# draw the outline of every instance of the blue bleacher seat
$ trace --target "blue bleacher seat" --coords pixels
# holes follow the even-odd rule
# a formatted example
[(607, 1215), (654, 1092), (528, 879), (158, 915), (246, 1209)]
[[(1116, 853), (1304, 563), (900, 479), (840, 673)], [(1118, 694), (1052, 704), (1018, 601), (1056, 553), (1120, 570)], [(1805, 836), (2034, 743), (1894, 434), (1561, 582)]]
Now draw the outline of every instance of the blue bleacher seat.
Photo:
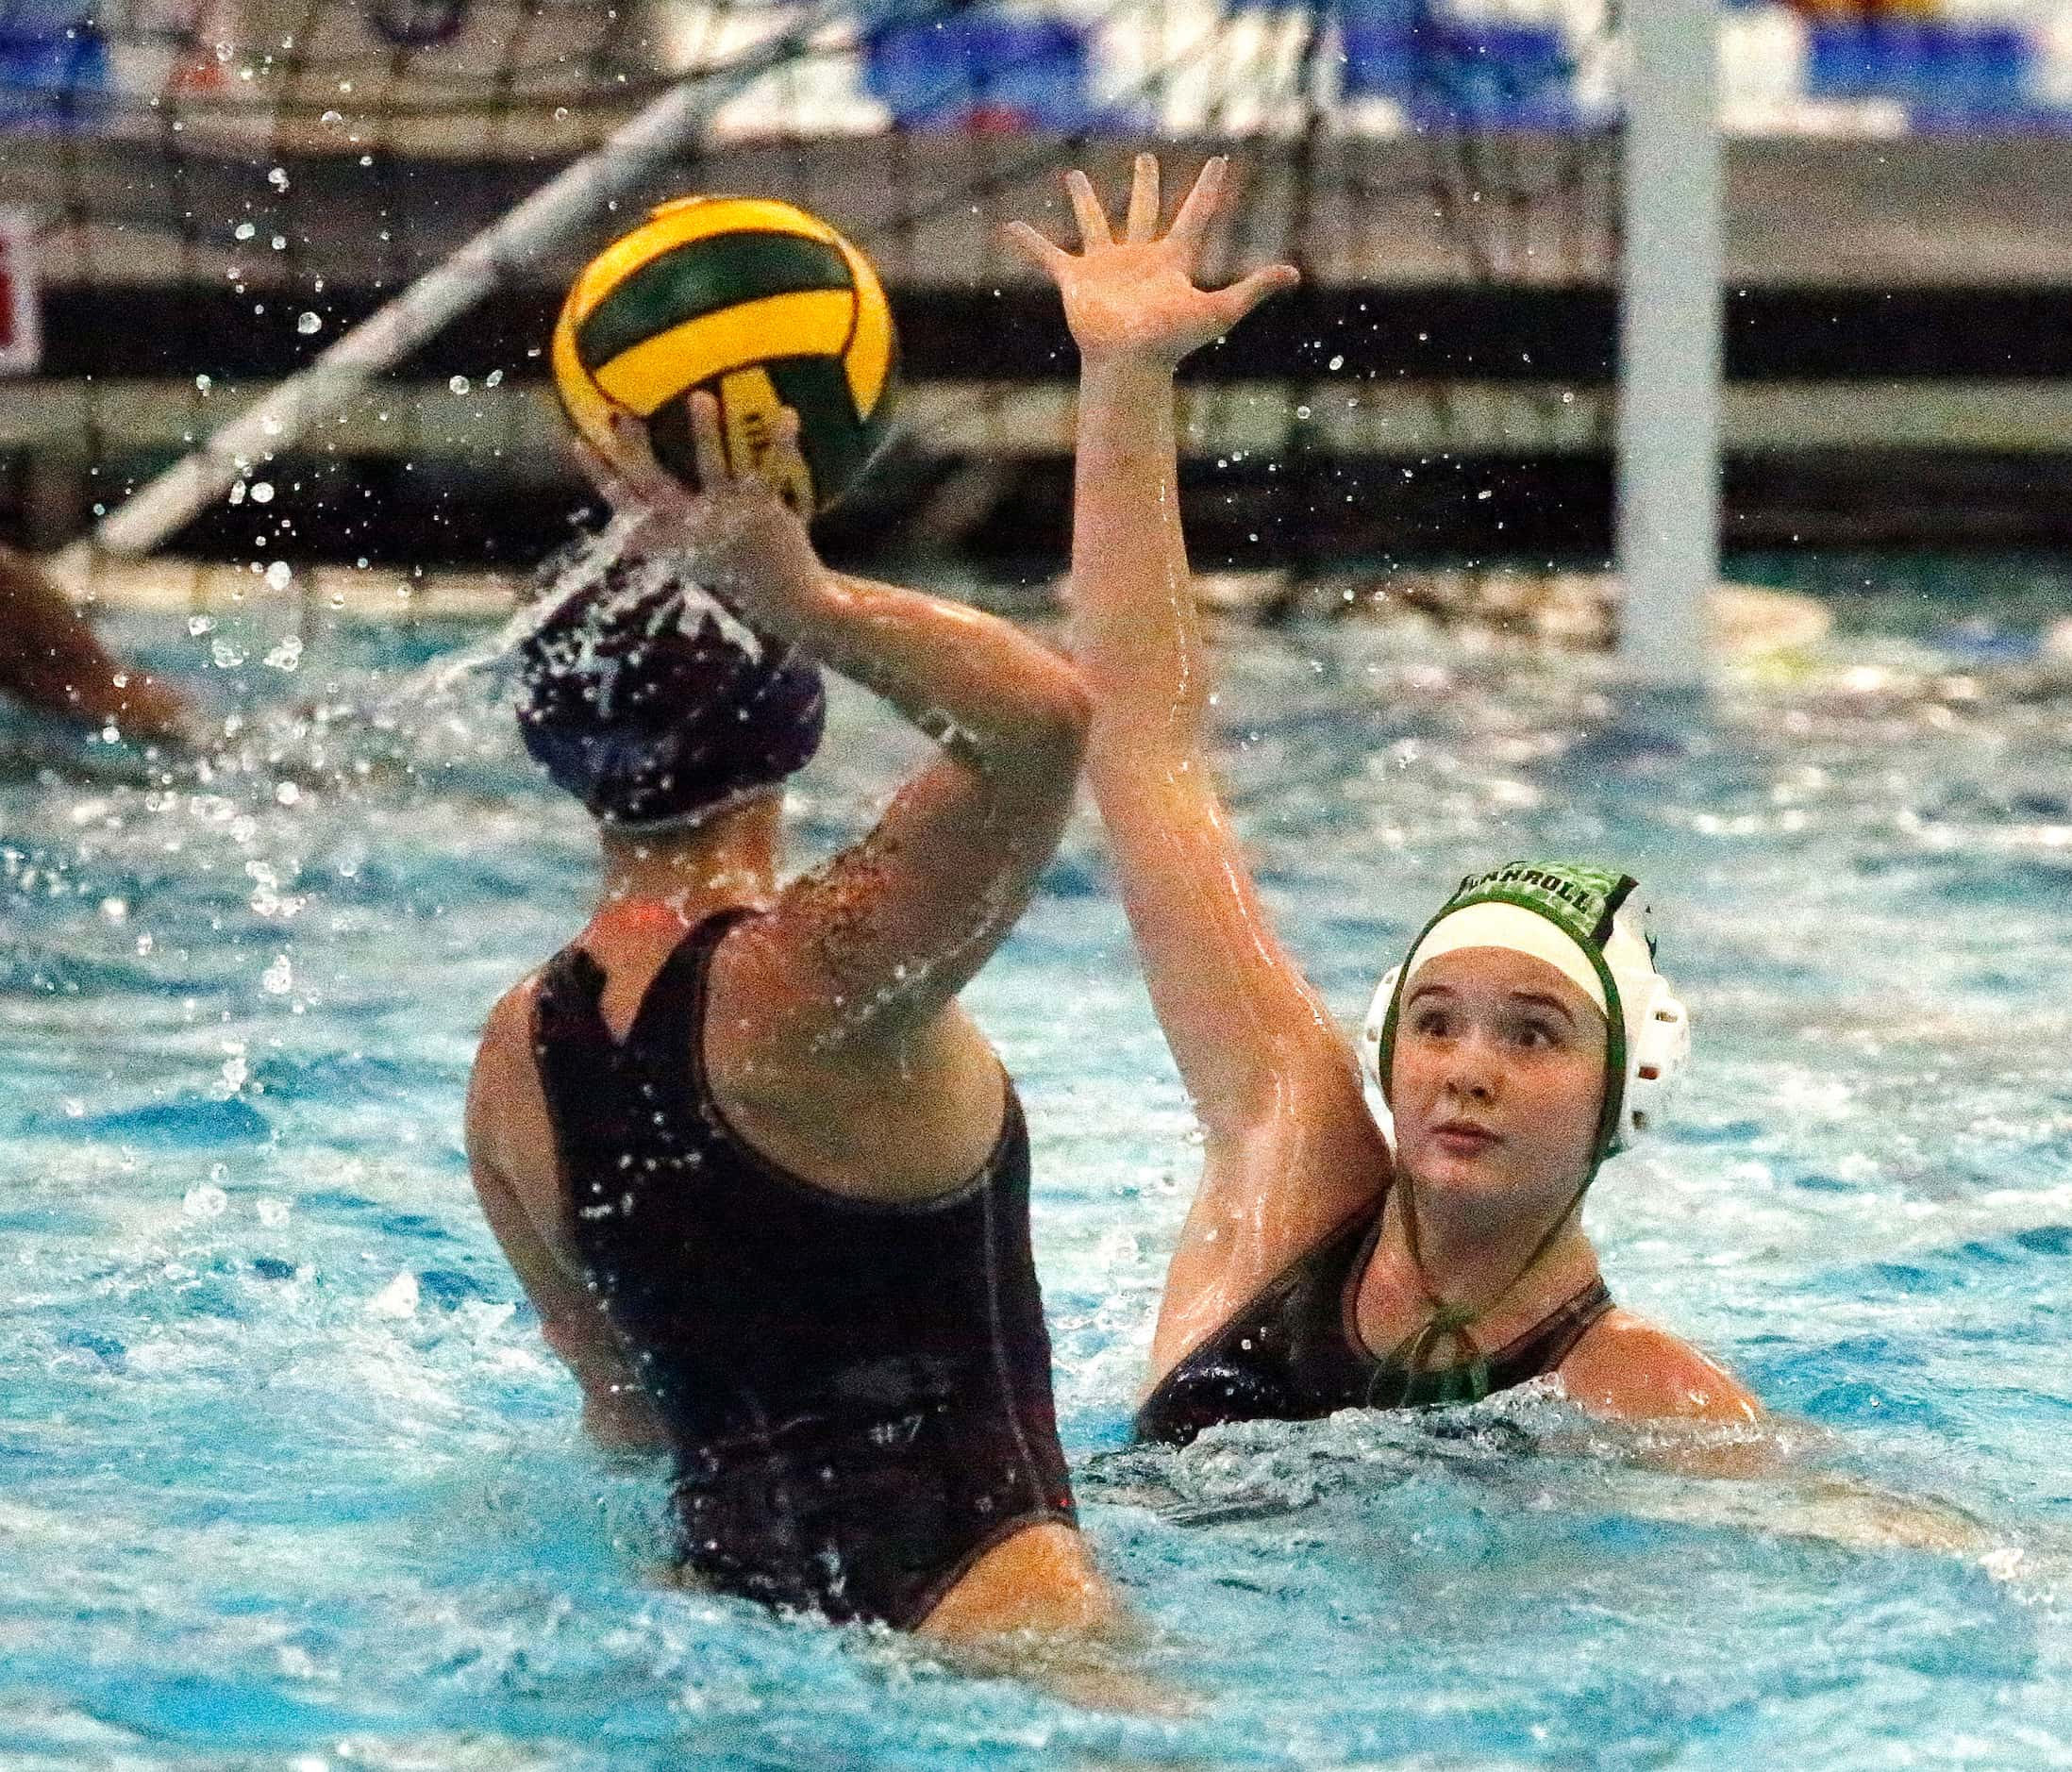
[(1096, 125), (1089, 88), (1089, 48), (1085, 33), (1066, 18), (975, 6), (936, 15), (922, 22), (882, 25), (866, 30), (864, 89), (888, 106), (896, 124), (909, 128), (1028, 127), (1069, 133)]
[(1925, 128), (2002, 126), (2021, 121), (2030, 109), (2036, 48), (2025, 31), (2012, 25), (1978, 24), (1931, 17), (1919, 19), (1826, 20), (1810, 30), (1807, 84), (1810, 97), (1849, 101), (1888, 99), (1905, 106), (1910, 123)]
[(0, 0), (0, 127), (66, 127), (96, 118), (109, 85), (109, 62), (106, 43), (92, 23), (92, 8), (72, 0), (62, 4), (26, 4), (25, 0)]
[(1424, 42), (1430, 26), (1428, 0), (1342, 0), (1337, 8), (1344, 61), (1342, 87), (1346, 97), (1382, 97), (1407, 103), (1415, 87)]
[(1558, 26), (1445, 15), (1427, 0), (1336, 0), (1345, 63), (1342, 87), (1347, 96), (1394, 98), (1419, 123), (1500, 127), (1562, 127), (1574, 123), (1573, 59)]

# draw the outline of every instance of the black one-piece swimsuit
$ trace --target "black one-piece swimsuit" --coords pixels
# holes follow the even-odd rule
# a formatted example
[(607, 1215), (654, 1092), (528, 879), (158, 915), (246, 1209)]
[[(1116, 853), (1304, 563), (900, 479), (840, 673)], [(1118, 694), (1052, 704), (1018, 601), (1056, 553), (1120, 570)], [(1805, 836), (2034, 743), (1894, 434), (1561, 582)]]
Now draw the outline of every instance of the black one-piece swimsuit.
[(545, 968), (536, 1001), (535, 1051), (587, 1273), (677, 1447), (673, 1501), (681, 1562), (714, 1586), (765, 1602), (911, 1629), (989, 1548), (1032, 1523), (1076, 1518), (1054, 1416), (1049, 1346), (1028, 1239), (1029, 1144), (1011, 1086), (999, 1141), (978, 1175), (948, 1195), (913, 1206), (856, 1202), (801, 1179), (762, 1155), (728, 1126), (711, 1093), (701, 1048), (710, 956), (745, 911), (731, 911), (696, 927), (656, 975), (625, 1042), (613, 1041), (599, 1011), (605, 973), (579, 946), (565, 949)]
[[(1185, 1445), (1211, 1425), (1251, 1419), (1315, 1419), (1346, 1408), (1415, 1406), (1456, 1398), (1462, 1393), (1457, 1373), (1412, 1371), (1378, 1358), (1359, 1341), (1354, 1315), (1358, 1285), (1379, 1236), (1383, 1201), (1362, 1210), (1295, 1261), (1164, 1377), (1137, 1413), (1136, 1432), (1145, 1439)], [(1484, 1384), (1490, 1393), (1553, 1372), (1613, 1304), (1599, 1278), (1487, 1359)]]

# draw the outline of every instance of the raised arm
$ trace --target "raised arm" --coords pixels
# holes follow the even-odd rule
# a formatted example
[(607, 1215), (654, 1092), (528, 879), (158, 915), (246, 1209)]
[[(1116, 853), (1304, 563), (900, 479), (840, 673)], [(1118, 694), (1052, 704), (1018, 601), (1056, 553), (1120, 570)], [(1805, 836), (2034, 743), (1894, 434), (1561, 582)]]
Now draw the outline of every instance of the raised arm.
[(1174, 373), (1182, 357), (1224, 333), (1267, 295), (1295, 282), (1292, 267), (1271, 266), (1219, 293), (1195, 288), (1194, 276), (1226, 185), (1226, 161), (1211, 159), (1162, 239), (1157, 161), (1140, 156), (1124, 238), (1118, 242), (1085, 176), (1075, 171), (1066, 180), (1085, 250), (1068, 256), (1022, 225), (1010, 230), (1018, 246), (1058, 282), (1081, 359), (1071, 584), (1072, 650), (1094, 702), (1087, 770), (1119, 868), (1122, 891), (1159, 1018), (1211, 1140), (1247, 1138), (1287, 1078), (1292, 1054), (1343, 1052), (1343, 1042), (1267, 919), (1214, 783), (1204, 729), (1210, 703), (1210, 665), (1195, 610), (1178, 510)]
[(1294, 1252), (1369, 1200), (1386, 1177), (1386, 1150), (1362, 1102), (1356, 1061), (1326, 1007), (1277, 937), (1217, 791), (1208, 748), (1209, 662), (1195, 610), (1179, 515), (1174, 374), (1183, 357), (1225, 333), (1262, 300), (1297, 280), (1292, 266), (1268, 266), (1216, 293), (1195, 283), (1205, 238), (1225, 199), (1227, 162), (1209, 161), (1162, 238), (1157, 160), (1140, 155), (1123, 238), (1117, 241), (1084, 175), (1067, 176), (1083, 251), (1068, 255), (1022, 224), (1009, 229), (1015, 245), (1058, 283), (1081, 359), (1071, 588), (1073, 653), (1094, 704), (1086, 761), (1155, 1009), (1205, 1131), (1204, 1176), (1170, 1273), (1153, 1351), (1154, 1373), (1171, 1363)]
[[(634, 495), (665, 518), (694, 570), (749, 621), (878, 694), (942, 746), (943, 754), (904, 787), (865, 839), (787, 889), (759, 935), (764, 975), (757, 1000), (774, 1006), (766, 1037), (777, 1050), (902, 1055), (909, 1037), (931, 1025), (995, 948), (1025, 907), (1071, 812), (1087, 717), (1086, 697), (1072, 664), (1011, 625), (964, 606), (830, 572), (819, 561), (802, 525), (758, 476), (732, 475), (724, 459), (715, 403), (698, 393), (691, 414), (703, 491), (694, 496), (644, 467)], [(777, 447), (793, 447), (796, 419), (787, 414)]]

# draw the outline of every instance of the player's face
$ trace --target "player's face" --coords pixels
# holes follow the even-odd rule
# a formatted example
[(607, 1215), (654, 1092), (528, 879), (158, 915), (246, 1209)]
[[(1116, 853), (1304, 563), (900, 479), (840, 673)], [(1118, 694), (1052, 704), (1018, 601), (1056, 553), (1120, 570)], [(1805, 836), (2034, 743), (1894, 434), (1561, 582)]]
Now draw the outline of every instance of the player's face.
[(1462, 948), (1418, 968), (1399, 1010), (1391, 1082), (1398, 1160), (1422, 1189), (1478, 1197), (1489, 1206), (1513, 1202), (1521, 1212), (1566, 1204), (1590, 1169), (1605, 1085), (1608, 1032), (1605, 1017), (1584, 993), (1548, 962), (1511, 949)]

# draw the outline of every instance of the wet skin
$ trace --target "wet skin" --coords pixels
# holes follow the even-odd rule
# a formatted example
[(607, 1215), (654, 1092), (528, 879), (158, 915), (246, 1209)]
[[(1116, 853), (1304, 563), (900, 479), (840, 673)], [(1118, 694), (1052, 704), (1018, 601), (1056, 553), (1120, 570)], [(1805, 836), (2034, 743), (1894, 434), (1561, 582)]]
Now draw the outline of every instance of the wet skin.
[(1417, 969), (1400, 1011), (1391, 1082), (1399, 1162), (1414, 1178), (1421, 1196), (1462, 1210), (1543, 1219), (1569, 1206), (1590, 1165), (1605, 1084), (1608, 1030), (1605, 1016), (1573, 982), (1544, 960), (1503, 948), (1469, 948), (1443, 955)]

